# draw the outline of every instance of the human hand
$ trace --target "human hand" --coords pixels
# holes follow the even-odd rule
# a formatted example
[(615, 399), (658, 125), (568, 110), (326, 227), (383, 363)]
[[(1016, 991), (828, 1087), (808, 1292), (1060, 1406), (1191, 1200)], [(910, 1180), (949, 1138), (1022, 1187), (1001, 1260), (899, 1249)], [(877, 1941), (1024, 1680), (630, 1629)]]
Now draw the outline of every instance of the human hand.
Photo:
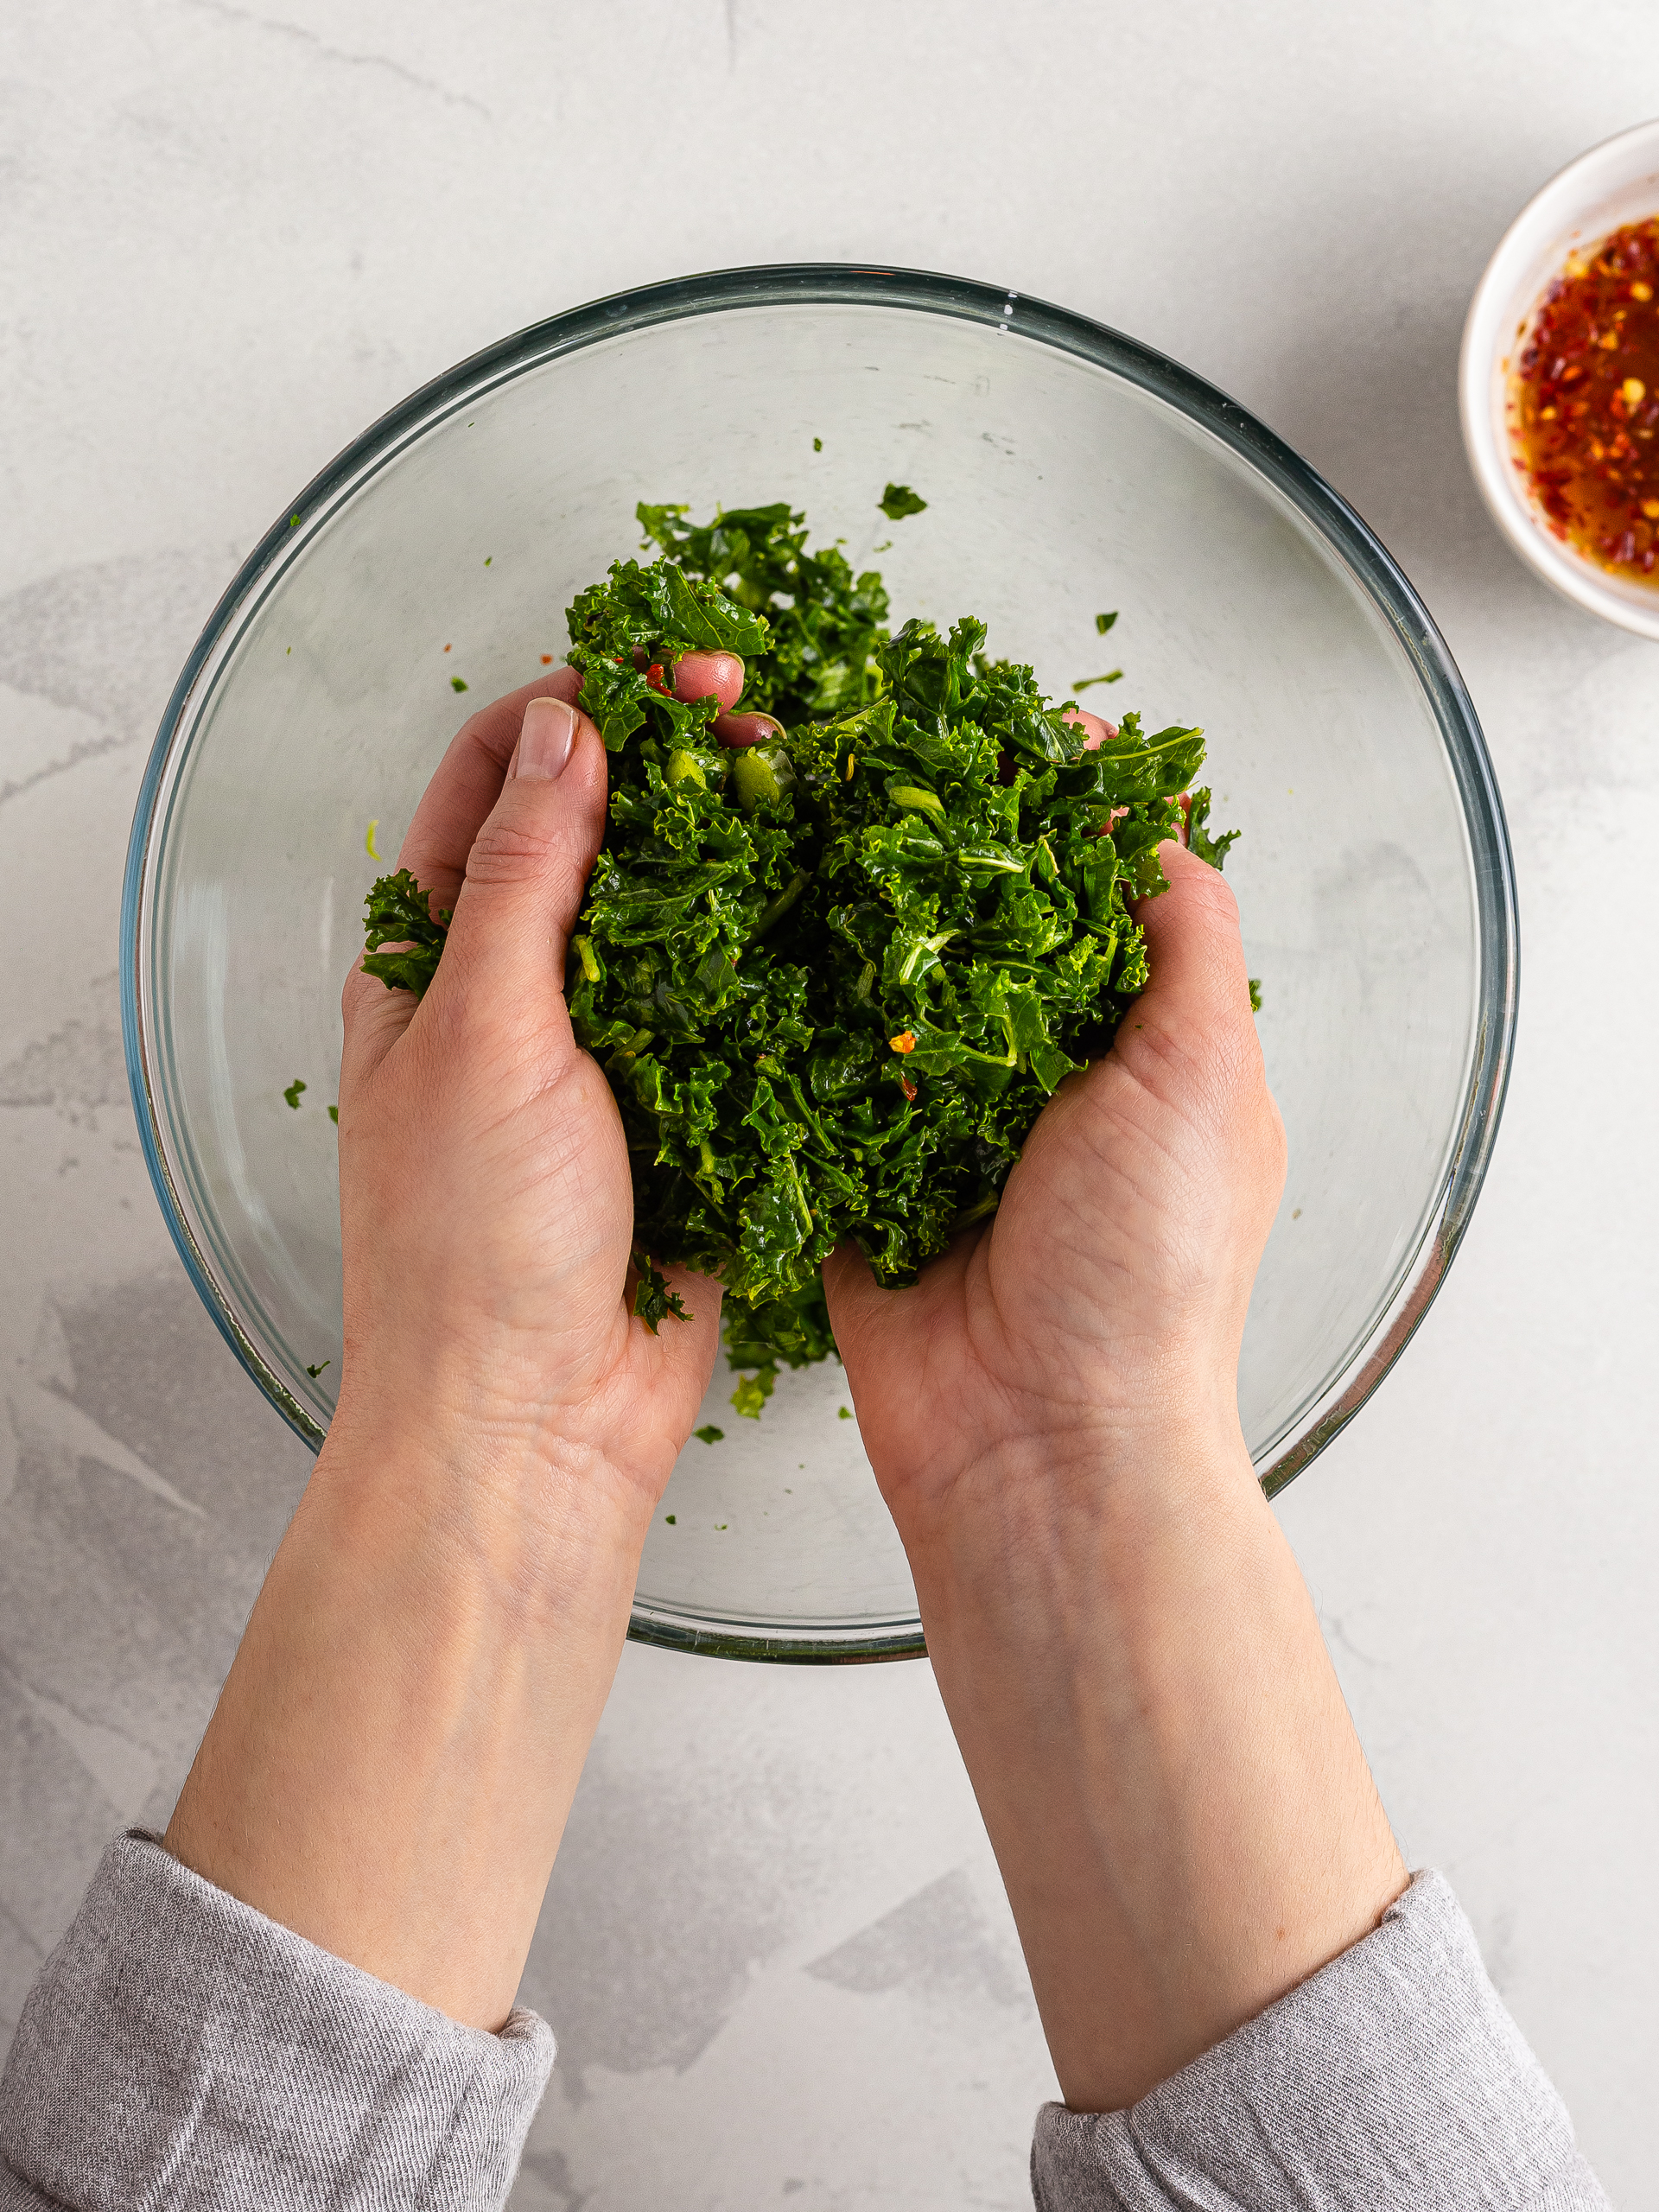
[[(169, 1849), (205, 1877), (317, 1943), (464, 2021), (495, 2029), (510, 2010), (566, 1815), (622, 1648), (645, 1528), (704, 1390), (718, 1341), (718, 1285), (671, 1274), (692, 1317), (652, 1334), (631, 1310), (632, 1190), (621, 1123), (603, 1073), (575, 1044), (563, 993), (565, 948), (604, 826), (607, 770), (598, 734), (574, 708), (580, 679), (562, 670), (475, 715), (450, 747), (417, 811), (399, 858), (454, 916), (437, 975), (420, 1002), (357, 969), (346, 983), (340, 1120), (346, 1337), (340, 1402), (310, 1484), (274, 1561), (167, 1835)], [(744, 670), (733, 655), (690, 655), (675, 672), (681, 696), (737, 700)], [(753, 717), (726, 715), (728, 742), (753, 741)]]
[(824, 1270), (830, 1307), (867, 1448), (909, 1554), (933, 1668), (1004, 1876), (1064, 2097), (1077, 2111), (1122, 2108), (1373, 1928), (1406, 1878), (1294, 1559), (1255, 1479), (1236, 1409), (1236, 1367), (1249, 1288), (1283, 1185), (1285, 1144), (1255, 1033), (1236, 906), (1219, 874), (1179, 846), (1160, 849), (1170, 889), (1141, 906), (1152, 976), (1104, 1058), (1062, 1085), (1030, 1135), (995, 1216), (900, 1291), (879, 1289), (861, 1255), (843, 1249)]
[[(418, 1421), (466, 1434), (469, 1451), (579, 1457), (585, 1485), (638, 1515), (659, 1496), (708, 1382), (717, 1344), (718, 1284), (667, 1271), (691, 1319), (668, 1320), (655, 1335), (631, 1312), (632, 1192), (623, 1127), (604, 1074), (575, 1041), (563, 992), (566, 945), (603, 832), (607, 758), (595, 730), (575, 708), (581, 677), (566, 668), (480, 711), (452, 743), (414, 817), (398, 861), (453, 916), (442, 963), (421, 1001), (356, 969), (346, 983), (340, 1118), (346, 1344), (337, 1435)], [(744, 671), (734, 655), (688, 655), (675, 673), (681, 696), (736, 699)]]
[(830, 1312), (872, 1464), (902, 1533), (918, 1540), (979, 1481), (1007, 1482), (1013, 1458), (1046, 1480), (1059, 1461), (1084, 1463), (1101, 1475), (1165, 1454), (1172, 1442), (1238, 1439), (1234, 1378), (1249, 1290), (1283, 1184), (1285, 1141), (1256, 1039), (1234, 898), (1218, 872), (1175, 844), (1160, 849), (1170, 890), (1141, 905), (1152, 977), (1104, 1058), (1065, 1082), (1038, 1120), (990, 1223), (962, 1236), (908, 1289), (882, 1290), (854, 1247), (839, 1250), (823, 1271)]

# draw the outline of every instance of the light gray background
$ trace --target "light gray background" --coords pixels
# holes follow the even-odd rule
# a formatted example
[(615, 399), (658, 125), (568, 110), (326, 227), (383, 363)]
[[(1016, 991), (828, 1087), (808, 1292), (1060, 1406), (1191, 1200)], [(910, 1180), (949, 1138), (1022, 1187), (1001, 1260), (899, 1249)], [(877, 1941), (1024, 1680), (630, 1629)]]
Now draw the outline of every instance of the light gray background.
[[(7, 2027), (117, 1821), (165, 1816), (308, 1460), (221, 1347), (175, 1262), (149, 1188), (125, 1098), (114, 973), (119, 868), (143, 759), (175, 671), (239, 556), (321, 462), (405, 391), (499, 334), (631, 282), (749, 260), (874, 257), (986, 277), (1099, 316), (1163, 347), (1230, 390), (1309, 455), (1379, 530), (1440, 616), (1485, 719), (1522, 870), (1526, 975), (1520, 1050), (1497, 1163), (1448, 1289), (1373, 1405), (1281, 1503), (1408, 1858), (1446, 1870), (1477, 1923), (1493, 1974), (1573, 2106), (1585, 2146), (1624, 2207), (1654, 2207), (1656, 1396), (1653, 817), (1659, 652), (1555, 601), (1505, 553), (1478, 506), (1458, 447), (1452, 376), (1464, 302), (1507, 219), (1561, 161), (1659, 107), (1659, 20), (1649, 4), (1431, 0), (1362, 10), (1313, 0), (877, 6), (862, 0), (638, 0), (609, 7), (426, 0), (54, 0), (5, 9), (0, 119), (0, 2022)], [(1009, 1921), (926, 1668), (772, 1673), (629, 1649), (561, 1855), (526, 1986), (564, 2046), (514, 2202), (526, 2212), (1020, 2206), (1030, 2113), (1052, 2083)]]

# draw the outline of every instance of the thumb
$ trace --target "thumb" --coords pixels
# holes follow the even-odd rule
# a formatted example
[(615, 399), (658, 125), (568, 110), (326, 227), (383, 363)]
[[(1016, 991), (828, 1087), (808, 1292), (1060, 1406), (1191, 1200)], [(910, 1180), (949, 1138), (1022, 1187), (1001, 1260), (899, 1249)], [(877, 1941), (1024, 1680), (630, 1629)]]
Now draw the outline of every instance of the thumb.
[(1135, 916), (1145, 931), (1150, 974), (1148, 984), (1136, 1002), (1138, 1017), (1203, 1026), (1220, 1021), (1252, 1032), (1249, 983), (1236, 898), (1218, 870), (1172, 840), (1158, 849), (1169, 888), (1161, 894), (1139, 902)]
[(1111, 1054), (1156, 1097), (1208, 1098), (1221, 1111), (1225, 1101), (1263, 1080), (1262, 1055), (1253, 1014), (1236, 901), (1217, 870), (1173, 841), (1158, 848), (1169, 889), (1138, 903), (1136, 916), (1146, 933), (1149, 981), (1117, 1028)]
[(491, 993), (520, 994), (533, 1004), (549, 987), (561, 993), (567, 944), (603, 834), (607, 781), (606, 753), (594, 726), (572, 705), (555, 696), (530, 700), (500, 796), (474, 840), (434, 988), (466, 993), (486, 984)]

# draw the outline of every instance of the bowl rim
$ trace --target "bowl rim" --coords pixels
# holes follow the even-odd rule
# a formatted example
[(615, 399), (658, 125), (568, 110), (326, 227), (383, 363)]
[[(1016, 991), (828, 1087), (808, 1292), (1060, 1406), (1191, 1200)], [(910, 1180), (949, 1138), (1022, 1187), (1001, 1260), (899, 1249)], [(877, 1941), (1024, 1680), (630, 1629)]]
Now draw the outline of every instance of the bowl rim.
[(1529, 321), (1541, 298), (1541, 264), (1554, 272), (1575, 239), (1617, 226), (1611, 206), (1624, 189), (1649, 175), (1654, 181), (1654, 213), (1659, 213), (1659, 118), (1629, 127), (1584, 150), (1549, 178), (1523, 205), (1503, 233), (1471, 297), (1461, 340), (1458, 377), (1460, 424), (1467, 459), (1481, 498), (1504, 539), (1535, 573), (1567, 600), (1624, 629), (1659, 640), (1659, 588), (1618, 580), (1553, 536), (1516, 481), (1498, 368), (1516, 321)]
[[(1403, 572), (1365, 523), (1307, 462), (1237, 402), (1188, 368), (1109, 326), (1014, 290), (957, 276), (863, 264), (767, 264), (707, 272), (633, 289), (543, 320), (486, 347), (411, 393), (330, 461), (262, 537), (219, 598), (181, 671), (159, 724), (136, 805), (122, 893), (120, 965), (124, 1046), (140, 1141), (156, 1197), (186, 1271), (226, 1342), (270, 1401), (314, 1451), (327, 1432), (264, 1357), (206, 1258), (170, 1168), (152, 1060), (145, 963), (165, 806), (190, 730), (246, 604), (273, 566), (410, 439), (489, 388), (556, 356), (653, 324), (760, 306), (844, 304), (893, 307), (956, 318), (1032, 339), (1103, 368), (1194, 422), (1276, 490), (1340, 559), (1402, 647), (1427, 697), (1452, 770), (1470, 842), (1477, 922), (1477, 1011), (1462, 1117), (1422, 1233), (1362, 1341), (1362, 1355), (1301, 1414), (1258, 1476), (1269, 1498), (1295, 1478), (1353, 1418), (1400, 1357), (1441, 1286), (1472, 1214), (1497, 1134), (1511, 1068), (1518, 1003), (1519, 934), (1513, 861), (1501, 795), (1474, 707), (1445, 640)], [(635, 1599), (629, 1637), (669, 1648), (796, 1664), (843, 1663), (925, 1655), (919, 1622), (887, 1621), (861, 1629), (768, 1630), (746, 1622), (719, 1623)]]

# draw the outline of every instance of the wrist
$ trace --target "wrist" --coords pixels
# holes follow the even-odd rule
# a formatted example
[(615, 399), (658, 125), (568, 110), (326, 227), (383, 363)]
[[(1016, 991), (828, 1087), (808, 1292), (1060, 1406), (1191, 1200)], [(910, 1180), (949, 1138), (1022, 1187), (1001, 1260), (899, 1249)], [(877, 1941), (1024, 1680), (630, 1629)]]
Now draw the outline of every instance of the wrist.
[(1260, 1504), (1260, 1491), (1234, 1408), (1206, 1408), (1188, 1401), (1172, 1411), (1126, 1415), (1089, 1409), (990, 1440), (942, 1478), (899, 1487), (893, 1500), (895, 1519), (914, 1567), (965, 1547), (978, 1551), (996, 1529), (1008, 1545), (1058, 1565), (1093, 1535), (1115, 1546), (1140, 1545), (1163, 1530), (1185, 1528), (1219, 1502), (1246, 1497)]
[(906, 1534), (936, 1678), (1005, 1877), (1064, 2094), (1075, 2110), (1121, 2110), (1364, 1933), (1404, 1878), (1287, 1545), (1259, 1489), (1236, 1423), (1033, 1440), (987, 1452), (946, 1501), (923, 1508)]
[(592, 1439), (545, 1419), (477, 1402), (459, 1408), (430, 1391), (388, 1407), (381, 1399), (343, 1395), (308, 1491), (307, 1510), (327, 1517), (331, 1541), (371, 1570), (396, 1559), (408, 1573), (427, 1564), (448, 1588), (475, 1580), (510, 1596), (558, 1605), (588, 1586), (606, 1587), (625, 1579), (630, 1596), (656, 1493)]
[(332, 1433), (265, 1584), (168, 1834), (168, 1847), (195, 1871), (313, 1942), (462, 2020), (498, 2028), (510, 2009), (556, 1843), (626, 1633), (644, 1516), (592, 1450), (470, 1430), (459, 1439), (388, 1421), (366, 1439), (351, 1416)]

